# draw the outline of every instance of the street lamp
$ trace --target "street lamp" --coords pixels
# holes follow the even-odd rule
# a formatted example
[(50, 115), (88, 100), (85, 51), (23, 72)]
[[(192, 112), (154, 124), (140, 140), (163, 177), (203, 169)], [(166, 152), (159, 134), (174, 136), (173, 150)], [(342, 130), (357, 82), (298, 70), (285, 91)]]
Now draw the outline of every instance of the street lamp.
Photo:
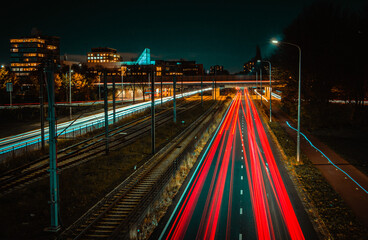
[(302, 56), (301, 48), (297, 45), (293, 43), (285, 42), (281, 42), (277, 40), (274, 39), (270, 41), (272, 42), (272, 43), (277, 45), (278, 43), (290, 45), (295, 47), (298, 48), (299, 54), (299, 72), (298, 91), (298, 111), (297, 136), (297, 162), (299, 162), (300, 158), (300, 111), (301, 93), (301, 54)]

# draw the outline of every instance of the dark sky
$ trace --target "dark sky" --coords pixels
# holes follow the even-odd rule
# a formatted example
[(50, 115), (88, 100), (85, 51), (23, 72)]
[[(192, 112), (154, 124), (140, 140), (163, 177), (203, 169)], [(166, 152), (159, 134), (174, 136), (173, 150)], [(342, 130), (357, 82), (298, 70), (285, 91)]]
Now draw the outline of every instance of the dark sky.
[[(288, 0), (278, 1), (274, 0), (234, 1), (174, 1), (142, 1), (138, 0), (122, 1), (76, 1), (49, 1), (49, 5), (35, 1), (12, 1), (2, 5), (0, 20), (2, 24), (0, 39), (0, 63), (9, 63), (9, 39), (13, 37), (28, 36), (33, 28), (37, 28), (45, 35), (55, 35), (61, 38), (61, 54), (69, 54), (75, 58), (85, 55), (93, 47), (105, 46), (115, 48), (122, 53), (125, 61), (135, 57), (147, 47), (151, 49), (151, 53), (155, 59), (178, 59), (195, 60), (199, 63), (203, 63), (205, 68), (217, 64), (222, 65), (231, 72), (241, 71), (243, 63), (255, 55), (255, 48), (259, 43), (263, 55), (267, 55), (274, 48), (268, 43), (270, 38), (281, 35), (284, 28), (296, 17), (303, 7), (310, 4), (313, 0)], [(364, 0), (353, 0), (342, 4), (357, 9), (363, 5)]]

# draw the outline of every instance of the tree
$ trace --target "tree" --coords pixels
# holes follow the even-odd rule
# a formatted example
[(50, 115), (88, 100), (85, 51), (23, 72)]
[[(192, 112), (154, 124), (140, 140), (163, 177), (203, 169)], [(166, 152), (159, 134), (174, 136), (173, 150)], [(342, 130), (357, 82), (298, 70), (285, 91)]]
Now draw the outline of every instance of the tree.
[(19, 92), (20, 88), (19, 80), (14, 73), (11, 72), (9, 68), (3, 67), (1, 68), (0, 69), (0, 102), (3, 103), (7, 103), (9, 102), (9, 98), (7, 93), (6, 90), (6, 84), (8, 83), (12, 83), (13, 85), (13, 94), (15, 95)]

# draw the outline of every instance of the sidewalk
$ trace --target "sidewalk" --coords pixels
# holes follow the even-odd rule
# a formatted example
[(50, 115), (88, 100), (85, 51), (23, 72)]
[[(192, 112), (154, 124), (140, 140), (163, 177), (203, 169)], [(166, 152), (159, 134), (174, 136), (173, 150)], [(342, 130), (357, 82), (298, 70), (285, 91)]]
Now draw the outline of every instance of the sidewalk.
[[(336, 168), (319, 152), (311, 146), (307, 140), (302, 136), (300, 136), (300, 144), (301, 150), (322, 174), (335, 191), (338, 193), (352, 210), (356, 216), (367, 229), (368, 227), (368, 194), (342, 172)], [(368, 177), (340, 156), (330, 148), (306, 131), (301, 130), (311, 142), (327, 156), (331, 161), (348, 174), (365, 189), (368, 190)], [(278, 108), (273, 106), (273, 114), (278, 120), (281, 126), (284, 128), (291, 138), (296, 140), (297, 136), (297, 132), (289, 127), (286, 123), (287, 120), (290, 124), (290, 125), (296, 128), (296, 122), (287, 116)]]

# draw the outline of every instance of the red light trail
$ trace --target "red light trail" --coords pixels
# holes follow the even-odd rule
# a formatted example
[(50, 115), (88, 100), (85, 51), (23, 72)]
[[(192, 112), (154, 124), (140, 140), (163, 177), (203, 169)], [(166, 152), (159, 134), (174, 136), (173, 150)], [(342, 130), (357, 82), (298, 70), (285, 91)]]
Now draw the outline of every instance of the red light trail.
[[(245, 166), (246, 181), (249, 188), (249, 194), (241, 194), (240, 198), (248, 198), (254, 221), (255, 237), (259, 239), (278, 239), (281, 235), (291, 239), (305, 239), (302, 231), (280, 174), (262, 123), (254, 105), (250, 98), (249, 93), (245, 89), (244, 96), (240, 90), (233, 101), (201, 165), (191, 184), (178, 209), (168, 230), (165, 234), (165, 239), (213, 239), (221, 237), (228, 239), (233, 238), (232, 225), (237, 223), (233, 219), (242, 217), (238, 213), (234, 213), (235, 197), (234, 187), (237, 183), (234, 176), (235, 163), (242, 162)], [(246, 132), (244, 136), (240, 123), (243, 118), (246, 124)], [(242, 161), (238, 156), (236, 149), (241, 151)], [(241, 99), (245, 96), (245, 101)], [(240, 214), (242, 215), (242, 208)]]

